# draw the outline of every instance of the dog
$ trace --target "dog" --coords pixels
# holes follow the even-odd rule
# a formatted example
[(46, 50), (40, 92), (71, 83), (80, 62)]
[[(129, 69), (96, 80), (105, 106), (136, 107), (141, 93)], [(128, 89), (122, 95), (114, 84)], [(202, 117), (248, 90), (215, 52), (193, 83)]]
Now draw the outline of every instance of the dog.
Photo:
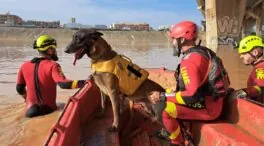
[[(92, 77), (98, 87), (103, 94), (109, 96), (112, 105), (113, 115), (114, 121), (108, 131), (113, 132), (118, 131), (120, 125), (119, 121), (120, 115), (120, 107), (123, 102), (123, 98), (126, 98), (136, 102), (139, 101), (144, 101), (149, 105), (147, 98), (148, 94), (153, 91), (159, 91), (164, 92), (165, 90), (158, 84), (151, 80), (147, 79), (143, 82), (140, 86), (133, 94), (128, 96), (121, 92), (119, 85), (119, 80), (117, 76), (112, 73), (106, 72), (95, 71), (92, 75)], [(72, 39), (65, 49), (65, 53), (75, 53), (74, 60), (73, 64), (75, 64), (77, 60), (81, 59), (85, 54), (91, 59), (91, 64), (103, 62), (113, 59), (118, 53), (112, 49), (105, 39), (100, 36), (104, 35), (100, 32), (93, 30), (79, 30), (74, 34)], [(102, 110), (103, 114), (105, 110), (105, 96), (100, 96), (102, 97), (101, 104)], [(155, 110), (154, 113), (155, 115)]]

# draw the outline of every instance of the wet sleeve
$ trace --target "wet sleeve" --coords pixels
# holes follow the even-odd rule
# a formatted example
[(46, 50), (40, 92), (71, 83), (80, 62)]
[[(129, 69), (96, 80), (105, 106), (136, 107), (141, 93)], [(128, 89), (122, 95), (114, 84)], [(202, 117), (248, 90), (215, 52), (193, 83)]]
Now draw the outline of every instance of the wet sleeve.
[(69, 80), (67, 79), (62, 71), (62, 70), (59, 64), (57, 64), (52, 67), (52, 74), (53, 80), (57, 83), (60, 88), (65, 89), (74, 89), (83, 87), (85, 83), (85, 80)]
[(21, 67), (18, 72), (17, 79), (16, 90), (18, 94), (23, 95), (26, 93), (25, 86), (26, 88), (26, 85), (22, 70), (22, 67)]
[(198, 95), (196, 93), (197, 89), (201, 86), (203, 78), (201, 75), (199, 68), (197, 65), (189, 61), (183, 61), (181, 64), (180, 71), (180, 75), (182, 76), (185, 87), (185, 90), (183, 91), (179, 91), (175, 93), (174, 92), (174, 96), (171, 96), (171, 94), (168, 94), (167, 99), (169, 101), (179, 104), (187, 105), (188, 104), (196, 103), (199, 99)]
[(256, 70), (255, 68), (249, 77), (248, 81), (248, 85), (246, 91), (249, 97), (256, 97), (261, 95), (263, 91), (264, 83), (264, 69), (262, 68), (256, 68)]

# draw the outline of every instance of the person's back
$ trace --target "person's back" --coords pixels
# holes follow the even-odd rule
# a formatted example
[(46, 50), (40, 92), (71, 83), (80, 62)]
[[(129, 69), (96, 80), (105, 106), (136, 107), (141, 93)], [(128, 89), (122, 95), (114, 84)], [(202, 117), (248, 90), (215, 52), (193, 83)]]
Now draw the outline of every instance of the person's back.
[[(42, 98), (43, 101), (38, 101), (37, 94), (35, 90), (36, 88), (34, 82), (35, 82), (34, 77), (34, 69), (35, 65), (32, 61), (28, 61), (24, 63), (21, 67), (21, 72), (25, 78), (25, 82), (27, 86), (27, 96), (26, 101), (28, 108), (34, 104), (38, 104), (39, 102), (43, 102), (43, 104), (51, 105), (50, 106), (54, 111), (56, 108), (56, 88), (57, 84), (55, 80), (58, 80), (55, 74), (53, 78), (53, 76), (51, 71), (57, 69), (59, 65), (55, 62), (51, 60), (47, 59), (46, 59), (42, 61), (41, 61), (39, 65), (38, 75), (39, 79), (40, 91)], [(62, 73), (62, 77), (65, 78), (63, 74)]]
[(44, 35), (38, 38), (34, 45), (34, 49), (38, 49), (39, 53), (40, 53), (40, 57), (36, 57), (29, 61), (23, 63), (18, 73), (17, 84), (16, 88), (18, 93), (24, 97), (26, 101), (26, 117), (32, 117), (47, 114), (52, 112), (57, 109), (56, 102), (56, 85), (58, 85), (64, 89), (73, 89), (78, 88), (83, 86), (86, 80), (67, 80), (62, 71), (60, 65), (56, 62), (58, 59), (56, 51), (56, 41), (52, 38), (48, 36)]

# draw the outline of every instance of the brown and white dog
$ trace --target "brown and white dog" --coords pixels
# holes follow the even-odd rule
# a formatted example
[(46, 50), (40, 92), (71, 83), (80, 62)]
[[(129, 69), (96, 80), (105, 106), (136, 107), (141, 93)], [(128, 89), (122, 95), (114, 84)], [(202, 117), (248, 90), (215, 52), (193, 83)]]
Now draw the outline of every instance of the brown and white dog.
[[(91, 63), (102, 62), (110, 60), (116, 56), (117, 54), (106, 41), (101, 37), (103, 34), (97, 31), (93, 30), (81, 30), (76, 32), (73, 36), (72, 41), (68, 45), (65, 50), (66, 53), (75, 53), (74, 60), (75, 65), (76, 60), (81, 59), (86, 53), (89, 58), (91, 58)], [(117, 131), (120, 125), (119, 121), (120, 115), (120, 106), (121, 102), (120, 100), (123, 95), (120, 91), (119, 84), (119, 80), (114, 74), (106, 72), (93, 72), (92, 76), (96, 84), (100, 89), (102, 93), (109, 96), (112, 106), (114, 118), (112, 125), (108, 131)], [(152, 91), (165, 91), (162, 87), (156, 83), (148, 79), (146, 79), (138, 89), (133, 94), (125, 98), (135, 101), (143, 100), (147, 99), (147, 95)], [(105, 98), (102, 98), (102, 110), (104, 113), (105, 107)]]

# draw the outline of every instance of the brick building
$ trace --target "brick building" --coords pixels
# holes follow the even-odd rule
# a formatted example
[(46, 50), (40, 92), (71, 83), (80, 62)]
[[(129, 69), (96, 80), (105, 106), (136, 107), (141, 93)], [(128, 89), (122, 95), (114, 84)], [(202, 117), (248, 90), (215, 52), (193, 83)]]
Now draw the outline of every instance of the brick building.
[(22, 18), (18, 17), (20, 16), (10, 14), (9, 12), (8, 12), (4, 14), (0, 14), (0, 24), (3, 25), (10, 26), (21, 25), (23, 22)]

